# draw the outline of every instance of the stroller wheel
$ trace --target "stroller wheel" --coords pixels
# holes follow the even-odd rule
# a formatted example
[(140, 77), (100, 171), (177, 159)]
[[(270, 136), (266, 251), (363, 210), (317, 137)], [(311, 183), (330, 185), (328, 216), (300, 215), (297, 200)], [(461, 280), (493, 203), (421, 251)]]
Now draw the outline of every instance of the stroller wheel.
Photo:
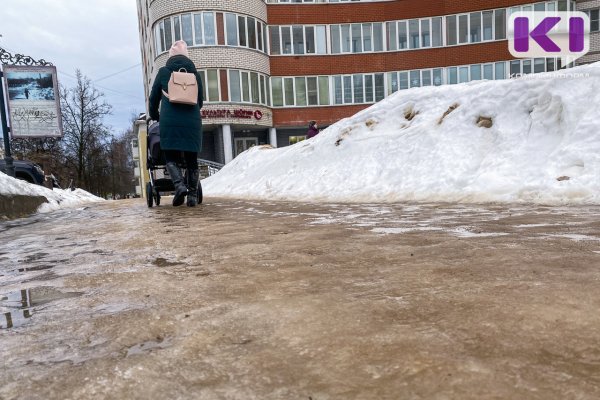
[(150, 209), (153, 205), (153, 190), (152, 185), (149, 181), (146, 186), (146, 194), (147, 204)]
[(161, 197), (159, 192), (158, 191), (157, 189), (155, 196), (155, 200), (156, 206), (159, 206), (160, 204)]
[(203, 200), (203, 194), (202, 189), (201, 182), (199, 179), (198, 183), (197, 192), (197, 204), (201, 204)]

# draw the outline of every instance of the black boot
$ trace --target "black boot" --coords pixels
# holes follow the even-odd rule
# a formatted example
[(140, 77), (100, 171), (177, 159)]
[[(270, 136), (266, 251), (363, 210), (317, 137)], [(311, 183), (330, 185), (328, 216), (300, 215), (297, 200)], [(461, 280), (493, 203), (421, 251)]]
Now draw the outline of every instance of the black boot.
[(170, 176), (174, 186), (175, 190), (173, 201), (173, 206), (179, 206), (183, 204), (187, 193), (187, 189), (183, 181), (183, 177), (180, 169), (176, 164), (176, 163), (170, 162), (166, 163), (166, 168)]
[(199, 170), (197, 169), (193, 170), (188, 168), (186, 173), (187, 179), (187, 186), (188, 190), (187, 201), (187, 207), (196, 207), (198, 199), (197, 198), (197, 194), (199, 174)]

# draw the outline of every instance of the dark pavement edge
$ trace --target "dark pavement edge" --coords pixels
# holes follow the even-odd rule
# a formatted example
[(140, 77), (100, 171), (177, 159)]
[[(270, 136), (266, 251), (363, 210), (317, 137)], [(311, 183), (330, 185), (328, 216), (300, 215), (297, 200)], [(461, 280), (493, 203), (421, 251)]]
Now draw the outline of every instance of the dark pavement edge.
[(48, 201), (44, 196), (9, 195), (0, 194), (0, 220), (8, 220), (17, 218), (26, 217), (36, 212), (40, 205)]

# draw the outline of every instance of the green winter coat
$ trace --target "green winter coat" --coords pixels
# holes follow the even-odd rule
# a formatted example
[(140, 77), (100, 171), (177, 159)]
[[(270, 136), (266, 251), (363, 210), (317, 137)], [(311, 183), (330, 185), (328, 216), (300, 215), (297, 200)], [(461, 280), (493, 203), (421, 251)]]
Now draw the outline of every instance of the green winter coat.
[[(149, 100), (149, 110), (150, 118), (160, 122), (160, 144), (162, 150), (177, 150), (199, 153), (202, 147), (202, 124), (200, 110), (203, 103), (203, 89), (201, 80), (193, 62), (187, 56), (177, 55), (168, 59), (165, 67), (159, 69), (152, 88)], [(198, 85), (198, 105), (189, 105), (172, 103), (162, 94), (163, 90), (168, 93), (168, 84), (172, 71), (178, 71), (184, 67), (188, 73), (195, 73)]]

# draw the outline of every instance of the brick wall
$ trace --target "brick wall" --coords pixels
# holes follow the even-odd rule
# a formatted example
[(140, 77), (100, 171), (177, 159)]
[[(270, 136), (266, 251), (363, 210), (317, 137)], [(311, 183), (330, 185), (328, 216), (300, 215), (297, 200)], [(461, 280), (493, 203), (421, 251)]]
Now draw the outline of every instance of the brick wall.
[(274, 25), (299, 24), (333, 24), (353, 22), (376, 22), (456, 14), (465, 12), (501, 8), (533, 3), (532, 0), (449, 0), (398, 0), (388, 2), (360, 3), (318, 4), (271, 4), (267, 6), (269, 24)]
[(277, 127), (307, 126), (309, 120), (316, 120), (319, 125), (329, 125), (347, 117), (351, 116), (360, 111), (370, 106), (370, 104), (364, 105), (333, 106), (323, 107), (311, 107), (280, 109), (272, 109), (274, 126)]

